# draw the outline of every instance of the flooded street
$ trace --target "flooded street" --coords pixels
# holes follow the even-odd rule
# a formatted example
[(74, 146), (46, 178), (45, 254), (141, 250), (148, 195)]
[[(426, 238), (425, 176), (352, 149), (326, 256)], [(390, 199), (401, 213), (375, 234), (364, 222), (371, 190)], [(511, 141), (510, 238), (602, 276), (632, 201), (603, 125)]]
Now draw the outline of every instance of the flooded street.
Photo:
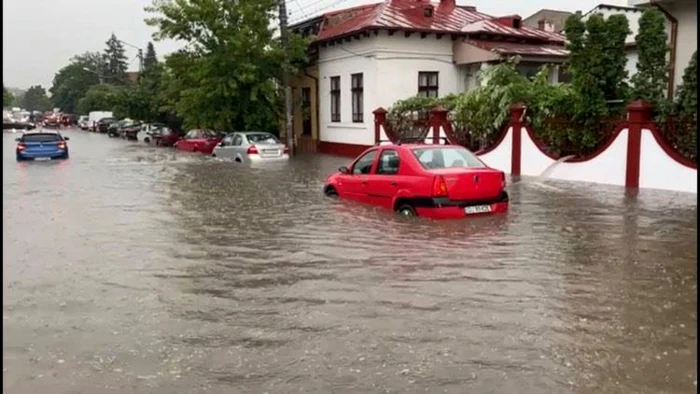
[(512, 210), (504, 216), (455, 221), (404, 220), (387, 211), (322, 197), (323, 178), (348, 160), (321, 155), (298, 158), (289, 163), (253, 168), (79, 131), (69, 131), (71, 159), (64, 162), (15, 162), (13, 133), (3, 135), (3, 384), (5, 393), (525, 393), (692, 393), (697, 389), (697, 196), (647, 190), (627, 198), (621, 188), (524, 179), (509, 186)]

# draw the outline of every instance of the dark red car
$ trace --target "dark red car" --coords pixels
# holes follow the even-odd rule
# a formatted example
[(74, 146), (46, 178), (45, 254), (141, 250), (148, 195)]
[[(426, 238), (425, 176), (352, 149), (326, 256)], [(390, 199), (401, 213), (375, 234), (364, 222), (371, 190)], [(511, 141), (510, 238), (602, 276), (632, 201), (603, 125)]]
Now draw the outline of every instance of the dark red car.
[(149, 139), (157, 146), (162, 147), (170, 147), (175, 145), (181, 138), (177, 132), (166, 127), (164, 127), (159, 129), (155, 132), (151, 134)]
[(505, 174), (501, 171), (490, 168), (475, 155), (464, 147), (452, 145), (393, 144), (376, 146), (365, 151), (347, 167), (340, 167), (339, 172), (328, 177), (324, 186), (324, 193), (328, 196), (345, 198), (394, 210), (403, 216), (418, 216), (438, 219), (443, 218), (462, 218), (468, 216), (508, 212), (509, 198), (505, 189), (506, 185)]
[(212, 130), (200, 129), (194, 129), (196, 130), (191, 130), (181, 139), (174, 144), (174, 147), (178, 150), (203, 153), (204, 154), (211, 155), (213, 150), (222, 139), (220, 135)]

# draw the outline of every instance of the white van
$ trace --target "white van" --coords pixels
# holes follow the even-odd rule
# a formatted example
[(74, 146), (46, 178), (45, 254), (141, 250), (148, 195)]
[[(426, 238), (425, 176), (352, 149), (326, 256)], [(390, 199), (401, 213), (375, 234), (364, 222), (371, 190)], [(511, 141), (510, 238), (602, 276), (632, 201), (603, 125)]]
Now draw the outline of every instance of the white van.
[(95, 132), (96, 131), (95, 127), (97, 122), (101, 119), (105, 118), (109, 118), (113, 117), (113, 112), (111, 111), (94, 111), (89, 113), (88, 118), (88, 130), (91, 131)]

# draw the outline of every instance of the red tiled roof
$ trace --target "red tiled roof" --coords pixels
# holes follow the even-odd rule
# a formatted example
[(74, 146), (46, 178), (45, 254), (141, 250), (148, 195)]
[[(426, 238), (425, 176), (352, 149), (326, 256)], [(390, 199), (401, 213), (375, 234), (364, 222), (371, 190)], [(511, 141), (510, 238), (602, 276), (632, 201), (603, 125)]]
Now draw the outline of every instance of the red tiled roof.
[(556, 45), (538, 45), (496, 41), (474, 40), (467, 39), (464, 42), (495, 53), (502, 55), (540, 56), (555, 57), (564, 57), (568, 56), (568, 52), (564, 46)]
[[(456, 6), (450, 6), (448, 0), (441, 3), (432, 3), (428, 0), (386, 0), (383, 2), (360, 6), (325, 14), (317, 36), (318, 41), (323, 41), (373, 28), (457, 34), (470, 33), (498, 34), (546, 42), (564, 43), (566, 39), (561, 35), (556, 33), (543, 31), (525, 26), (518, 28), (509, 27), (503, 22), (503, 18), (495, 18), (491, 16), (477, 11), (474, 7)], [(424, 16), (425, 7), (433, 7), (432, 17)]]

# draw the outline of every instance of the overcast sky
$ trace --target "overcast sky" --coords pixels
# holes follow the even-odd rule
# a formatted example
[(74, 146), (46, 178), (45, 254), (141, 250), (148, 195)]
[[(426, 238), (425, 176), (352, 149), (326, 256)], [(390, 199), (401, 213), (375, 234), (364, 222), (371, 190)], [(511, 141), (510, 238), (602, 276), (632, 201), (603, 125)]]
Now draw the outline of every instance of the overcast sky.
[[(3, 82), (5, 86), (25, 89), (32, 85), (40, 84), (48, 89), (57, 70), (66, 65), (72, 56), (87, 51), (102, 51), (112, 31), (120, 39), (137, 46), (145, 47), (153, 32), (143, 21), (146, 16), (144, 8), (151, 0), (3, 0)], [(520, 14), (524, 18), (543, 8), (586, 12), (599, 4), (602, 0), (530, 0), (524, 1), (502, 0), (458, 0), (458, 4), (476, 6), (479, 11), (494, 15)], [(290, 20), (295, 21), (303, 17), (362, 4), (378, 2), (374, 0), (287, 0), (290, 13)], [(154, 44), (159, 58), (181, 46), (175, 42), (159, 42)], [(134, 59), (136, 52), (134, 48), (126, 47), (131, 69), (135, 70), (139, 64)], [(606, 0), (606, 4), (626, 5), (628, 0)]]

